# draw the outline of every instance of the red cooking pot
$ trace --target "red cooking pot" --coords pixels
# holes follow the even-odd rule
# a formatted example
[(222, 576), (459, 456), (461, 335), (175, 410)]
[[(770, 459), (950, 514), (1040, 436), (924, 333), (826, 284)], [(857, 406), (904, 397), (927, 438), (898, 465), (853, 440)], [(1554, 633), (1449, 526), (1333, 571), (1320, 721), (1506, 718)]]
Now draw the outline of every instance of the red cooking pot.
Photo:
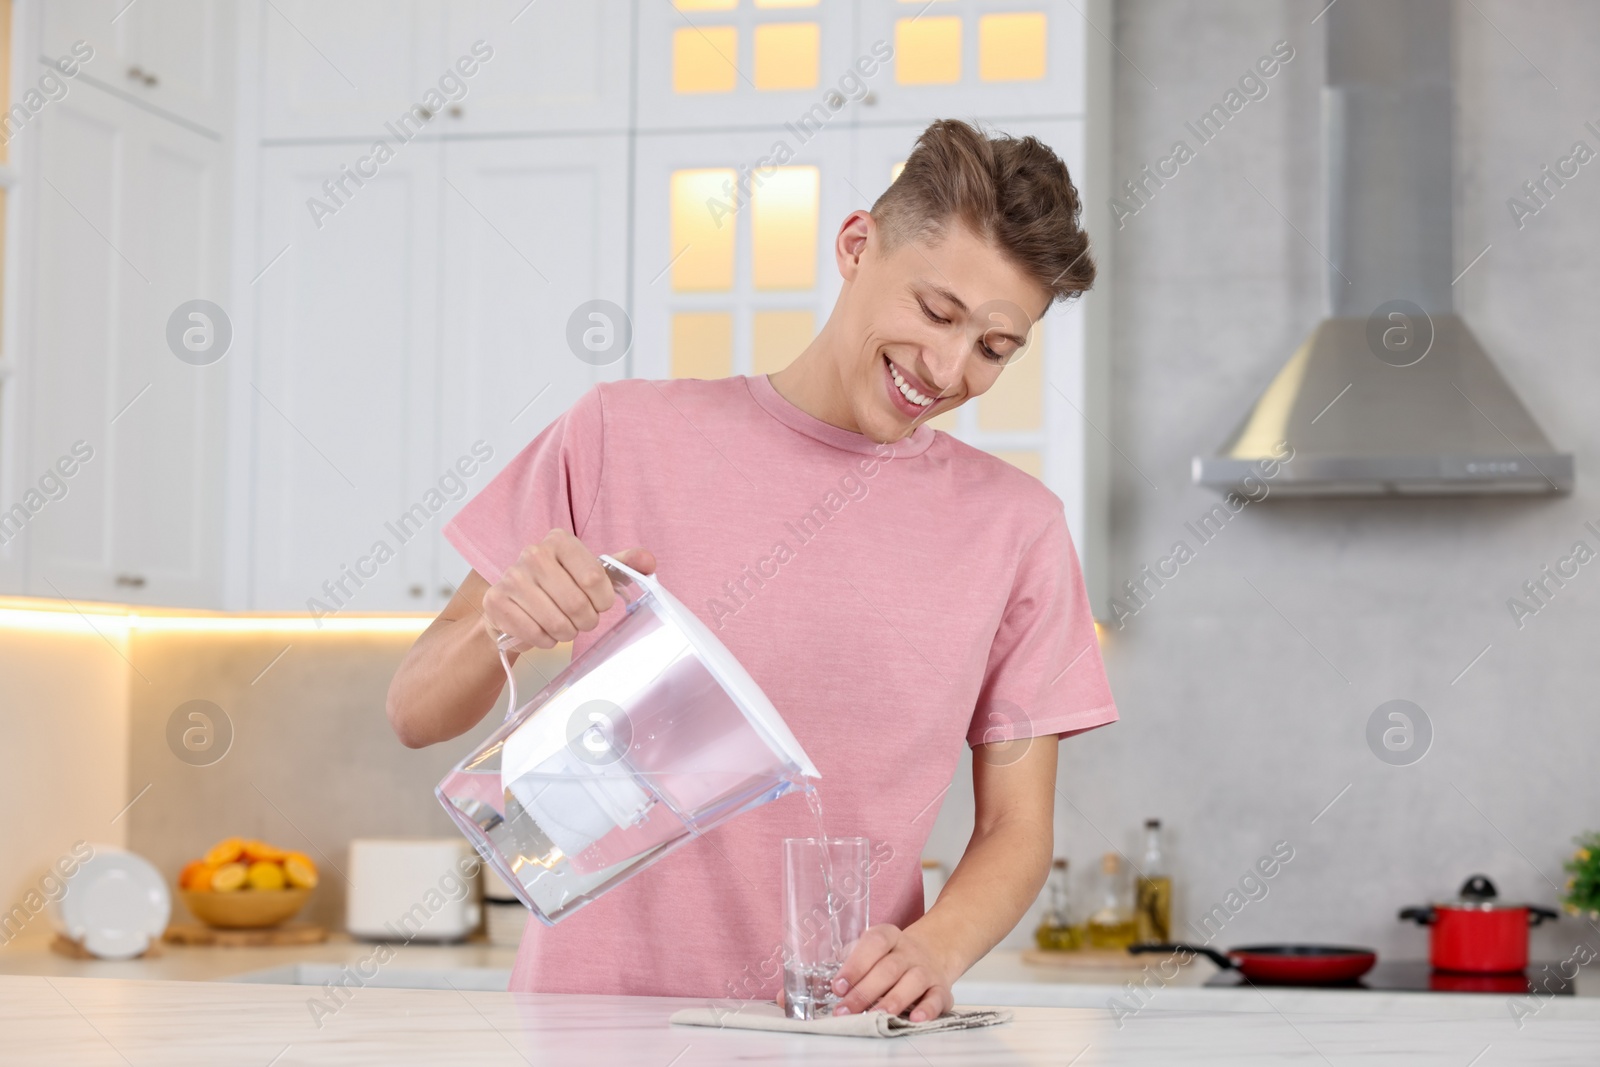
[(1529, 928), (1547, 919), (1558, 919), (1558, 911), (1533, 905), (1510, 905), (1499, 902), (1494, 884), (1484, 875), (1473, 875), (1463, 885), (1457, 900), (1401, 909), (1398, 917), (1431, 926), (1430, 955), (1432, 968), (1439, 971), (1480, 974), (1502, 974), (1523, 972), (1528, 962)]

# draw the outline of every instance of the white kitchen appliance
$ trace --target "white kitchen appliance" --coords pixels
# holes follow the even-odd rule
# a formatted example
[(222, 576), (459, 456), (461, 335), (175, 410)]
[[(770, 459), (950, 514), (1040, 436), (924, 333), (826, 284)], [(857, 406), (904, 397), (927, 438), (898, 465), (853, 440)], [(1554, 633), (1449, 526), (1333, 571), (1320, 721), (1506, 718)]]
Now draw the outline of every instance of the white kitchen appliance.
[(350, 842), (346, 928), (351, 935), (394, 943), (461, 940), (476, 930), (481, 920), (481, 864), (469, 843), (462, 838), (400, 838), (392, 839), (354, 839)]

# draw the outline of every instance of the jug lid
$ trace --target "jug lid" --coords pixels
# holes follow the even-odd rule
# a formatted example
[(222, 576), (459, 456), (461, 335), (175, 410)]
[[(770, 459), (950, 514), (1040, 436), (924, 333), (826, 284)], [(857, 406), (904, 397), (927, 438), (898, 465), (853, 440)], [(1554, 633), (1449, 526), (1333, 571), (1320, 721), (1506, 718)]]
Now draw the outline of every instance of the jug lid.
[(684, 633), (700, 659), (772, 746), (798, 766), (802, 774), (810, 778), (821, 778), (820, 774), (773, 704), (742, 665), (701, 620), (652, 576), (645, 575), (604, 554), (600, 559), (626, 575), (654, 598), (653, 607)]

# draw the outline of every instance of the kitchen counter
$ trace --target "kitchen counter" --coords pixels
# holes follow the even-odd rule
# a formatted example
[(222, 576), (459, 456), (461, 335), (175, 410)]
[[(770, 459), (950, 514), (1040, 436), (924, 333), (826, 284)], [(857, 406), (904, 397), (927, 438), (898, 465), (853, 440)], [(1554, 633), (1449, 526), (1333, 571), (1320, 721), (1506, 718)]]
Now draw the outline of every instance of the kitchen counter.
[[(82, 1065), (269, 1064), (273, 1067), (361, 1064), (653, 1064), (667, 1066), (824, 1061), (833, 1067), (886, 1062), (1003, 1065), (1088, 1065), (1296, 1063), (1462, 1067), (1467, 1063), (1590, 1064), (1600, 1043), (1600, 1003), (1575, 998), (1548, 1006), (1519, 1030), (1498, 998), (1459, 998), (1478, 1004), (1476, 1017), (1446, 1019), (1413, 1012), (1416, 997), (1366, 993), (1360, 1012), (1346, 999), (1339, 1009), (1303, 1010), (1274, 995), (1257, 1011), (1147, 1009), (1117, 1025), (1103, 1009), (1019, 1007), (1014, 1022), (990, 1029), (886, 1040), (819, 1037), (669, 1026), (672, 1011), (704, 1002), (688, 1000), (374, 988), (353, 989), (329, 1008), (328, 993), (312, 988), (279, 985), (0, 975), (0, 1063)], [(1303, 992), (1302, 1007), (1341, 994)], [(1385, 1001), (1406, 1002), (1402, 1018), (1389, 1013)]]

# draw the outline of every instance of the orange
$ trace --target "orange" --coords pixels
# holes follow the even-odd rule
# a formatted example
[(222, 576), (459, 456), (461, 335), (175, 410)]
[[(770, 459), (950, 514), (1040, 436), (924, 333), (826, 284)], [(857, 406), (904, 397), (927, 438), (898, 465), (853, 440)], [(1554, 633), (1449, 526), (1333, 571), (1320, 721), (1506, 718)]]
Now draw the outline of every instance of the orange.
[(280, 862), (286, 854), (283, 850), (259, 840), (245, 840), (243, 844), (243, 858), (251, 862), (261, 861)]
[(213, 847), (204, 857), (205, 862), (217, 866), (231, 863), (239, 859), (243, 852), (244, 843), (240, 838), (230, 837), (223, 840)]
[(185, 865), (178, 877), (178, 886), (182, 889), (204, 890), (210, 888), (211, 880), (215, 870), (213, 866), (197, 859)]
[(218, 867), (212, 876), (210, 888), (214, 891), (224, 892), (238, 890), (244, 885), (248, 876), (248, 868), (244, 863), (232, 862)]
[(258, 890), (279, 890), (285, 887), (285, 871), (279, 863), (262, 860), (250, 864), (248, 871), (248, 881), (251, 888)]
[(314, 888), (318, 883), (318, 871), (314, 863), (302, 853), (287, 853), (283, 863), (283, 871), (290, 885), (299, 888)]

